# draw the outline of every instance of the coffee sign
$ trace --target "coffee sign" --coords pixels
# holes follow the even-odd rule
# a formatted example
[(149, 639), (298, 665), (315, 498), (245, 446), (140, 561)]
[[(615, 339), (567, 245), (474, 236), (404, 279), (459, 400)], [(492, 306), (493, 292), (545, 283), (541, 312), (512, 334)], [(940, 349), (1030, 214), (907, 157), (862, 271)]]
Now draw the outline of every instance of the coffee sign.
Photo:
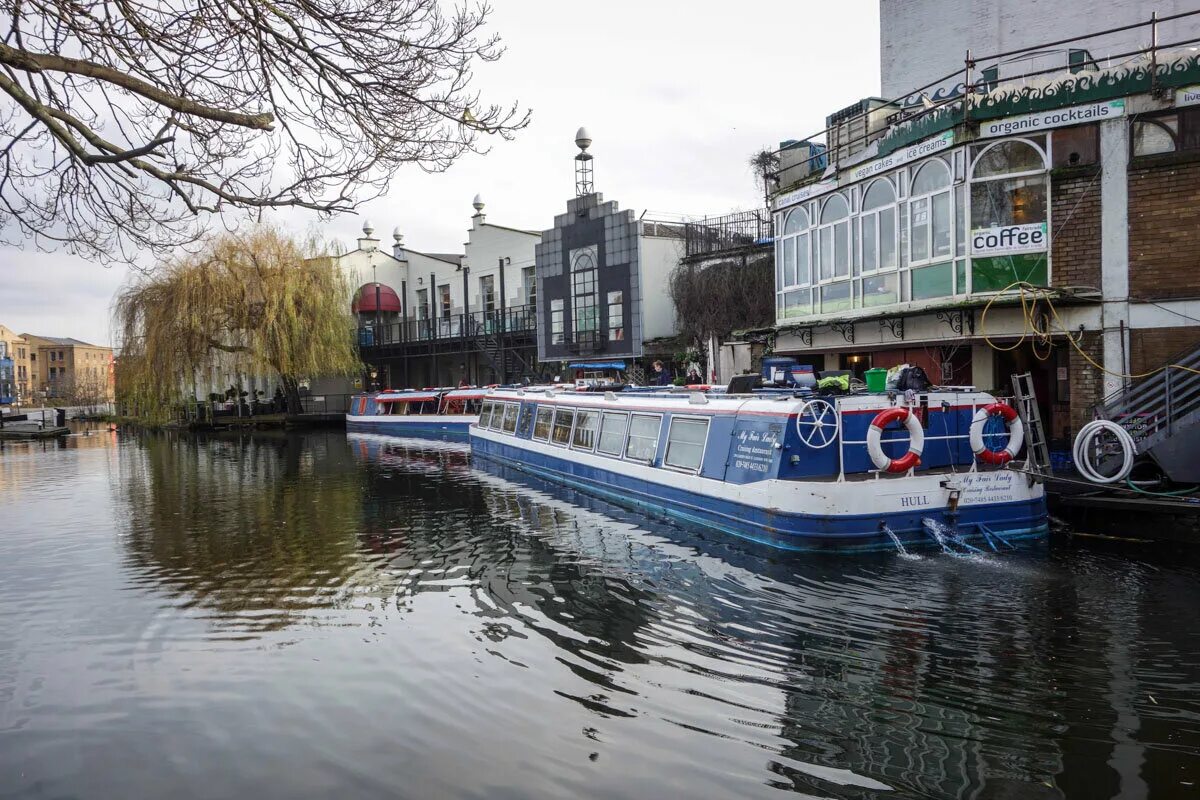
[(1032, 224), (1001, 226), (971, 230), (971, 250), (974, 255), (997, 255), (1046, 251), (1048, 242), (1046, 222)]

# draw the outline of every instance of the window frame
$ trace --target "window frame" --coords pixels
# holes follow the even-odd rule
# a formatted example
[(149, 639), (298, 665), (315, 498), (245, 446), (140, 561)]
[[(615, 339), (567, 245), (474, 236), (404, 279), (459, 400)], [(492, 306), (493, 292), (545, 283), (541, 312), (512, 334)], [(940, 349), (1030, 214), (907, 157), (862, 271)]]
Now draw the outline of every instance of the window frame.
[[(802, 219), (803, 225), (794, 230), (780, 235), (776, 240), (775, 254), (776, 262), (776, 317), (780, 320), (788, 318), (788, 308), (802, 309), (791, 316), (801, 317), (813, 314), (812, 295), (814, 263), (811, 246), (813, 231), (812, 216), (802, 203), (778, 215), (778, 230), (785, 231), (794, 217)], [(790, 306), (786, 302), (790, 294), (808, 291), (808, 302)], [(800, 250), (803, 249), (806, 263), (807, 280), (800, 283), (798, 266)], [(792, 281), (787, 280), (790, 267)], [(790, 245), (790, 259), (787, 252)]]
[[(953, 171), (944, 159), (935, 156), (921, 162), (912, 172), (909, 185), (911, 189), (918, 175), (936, 161), (941, 164), (949, 183), (944, 186), (909, 196), (908, 235), (908, 268), (930, 266), (954, 260), (956, 256), (957, 234), (955, 211), (955, 187)], [(949, 211), (949, 250), (947, 254), (939, 256), (934, 254), (934, 206), (938, 197), (945, 195)], [(919, 224), (923, 227), (926, 252), (925, 258), (915, 259), (913, 251), (918, 224), (913, 221), (912, 206), (919, 201), (925, 201), (927, 205), (928, 221)]]
[[(561, 406), (556, 405), (549, 441), (552, 446), (558, 447), (569, 448), (572, 438), (574, 427), (574, 421), (575, 407)], [(555, 431), (558, 427), (559, 416), (567, 413), (571, 414), (571, 422), (568, 427), (566, 439), (562, 443), (555, 441)]]
[[(711, 418), (707, 416), (684, 414), (673, 414), (668, 425), (666, 445), (662, 463), (662, 468), (687, 474), (698, 474), (703, 467), (711, 426)], [(704, 438), (701, 446), (699, 462), (695, 468), (685, 467), (674, 465), (668, 463), (671, 450), (671, 435), (677, 421), (685, 423), (703, 423), (704, 429)]]
[[(630, 417), (626, 432), (625, 441), (622, 450), (622, 459), (634, 463), (654, 466), (658, 450), (661, 444), (661, 433), (663, 413), (645, 412), (630, 412)], [(629, 445), (633, 438), (632, 433), (632, 422), (635, 417), (654, 418), (657, 422), (654, 451), (649, 459), (644, 460), (639, 458), (631, 457), (628, 452)]]
[[(853, 257), (852, 253), (853, 237), (851, 232), (852, 222), (855, 218), (850, 199), (839, 191), (830, 193), (821, 204), (820, 222), (815, 226), (815, 245), (813, 252), (816, 256), (816, 279), (812, 286), (822, 286), (853, 280)], [(837, 275), (837, 226), (844, 226), (845, 242), (845, 275)], [(847, 209), (846, 215), (825, 223), (824, 219), (826, 210), (835, 199), (840, 199)], [(830, 277), (825, 277), (825, 259), (821, 239), (826, 231), (829, 231), (830, 244), (831, 272)]]
[[(970, 243), (976, 229), (973, 220), (974, 210), (973, 187), (977, 184), (1021, 178), (1040, 177), (1043, 183), (1045, 195), (1047, 242), (1045, 251), (1046, 279), (1049, 284), (1053, 279), (1052, 251), (1053, 247), (1053, 201), (1050, 174), (1052, 160), (1049, 148), (1052, 141), (1047, 137), (1040, 137), (1042, 141), (1027, 137), (1010, 137), (996, 140), (982, 147), (973, 156), (968, 145), (965, 187), (965, 234), (968, 242), (965, 249), (966, 271), (966, 287), (956, 287), (959, 293), (986, 295), (990, 296), (1003, 293), (999, 291), (976, 292), (974, 286), (974, 262), (976, 258), (990, 258), (985, 254), (977, 255), (971, 251)], [(991, 150), (1005, 143), (1015, 141), (1031, 146), (1041, 157), (1042, 165), (1040, 169), (976, 177), (977, 168), (981, 159)], [(953, 260), (957, 261), (958, 256), (952, 256)], [(954, 275), (957, 282), (957, 267)]]
[[(505, 404), (505, 410), (502, 419), (502, 423), (501, 431), (507, 434), (515, 434), (520, 414), (520, 407), (518, 403), (509, 402)], [(509, 425), (511, 417), (511, 429)]]
[(486, 398), (482, 403), (480, 409), (478, 419), (476, 423), (477, 427), (487, 428), (487, 425), (483, 424), (483, 422), (486, 418), (490, 422), (494, 401)]
[[(890, 175), (886, 175), (867, 182), (863, 192), (863, 205), (857, 216), (852, 215), (859, 227), (858, 246), (858, 260), (859, 268), (856, 275), (852, 269), (852, 278), (859, 278), (869, 275), (897, 271), (900, 267), (900, 249), (899, 200), (897, 188)], [(880, 246), (884, 240), (880, 223), (882, 215), (888, 211), (892, 212), (893, 239), (892, 243), (893, 265), (883, 266), (882, 251)], [(890, 203), (867, 210), (865, 204), (867, 195), (876, 185), (881, 183), (889, 187), (892, 199)], [(875, 265), (868, 268), (866, 257), (866, 236), (862, 231), (863, 223), (869, 218), (873, 220)]]
[[(538, 403), (536, 407), (534, 418), (534, 423), (531, 435), (531, 440), (540, 442), (549, 443), (552, 435), (555, 405)], [(538, 421), (537, 417), (541, 415), (542, 411), (546, 411), (549, 415), (549, 419), (547, 423), (546, 434), (544, 438), (537, 435)]]
[[(600, 410), (600, 422), (597, 431), (595, 453), (615, 458), (621, 458), (625, 448), (625, 443), (628, 437), (630, 412), (610, 410)], [(603, 435), (605, 419), (610, 416), (620, 416), (622, 420), (622, 428), (616, 452), (605, 451), (600, 449), (600, 443)]]
[[(593, 452), (598, 438), (601, 409), (585, 407), (576, 407), (575, 413), (569, 446), (570, 449), (585, 452)], [(591, 446), (587, 447), (577, 444), (576, 437), (580, 430), (579, 421), (581, 414), (591, 415), (596, 417), (596, 421), (595, 426), (592, 432), (593, 441)]]

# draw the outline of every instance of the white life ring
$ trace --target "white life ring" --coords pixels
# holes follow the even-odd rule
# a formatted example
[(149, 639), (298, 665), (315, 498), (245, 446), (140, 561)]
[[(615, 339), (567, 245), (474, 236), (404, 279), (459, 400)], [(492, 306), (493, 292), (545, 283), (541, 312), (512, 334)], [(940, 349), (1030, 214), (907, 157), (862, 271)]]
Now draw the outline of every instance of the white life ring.
[[(1023, 444), (1023, 424), (1015, 409), (1007, 404), (993, 403), (976, 411), (969, 429), (969, 441), (972, 451), (980, 461), (990, 464), (1003, 465), (1017, 456)], [(983, 428), (989, 416), (1000, 416), (1008, 426), (1009, 438), (1007, 446), (1002, 451), (994, 451), (986, 447), (983, 440)]]
[[(892, 473), (903, 473), (920, 465), (924, 442), (924, 433), (920, 421), (908, 408), (892, 407), (880, 412), (872, 421), (868, 429), (866, 439), (868, 454), (877, 469)], [(899, 459), (889, 459), (880, 446), (883, 429), (896, 420), (902, 422), (907, 430), (910, 438), (909, 451)]]

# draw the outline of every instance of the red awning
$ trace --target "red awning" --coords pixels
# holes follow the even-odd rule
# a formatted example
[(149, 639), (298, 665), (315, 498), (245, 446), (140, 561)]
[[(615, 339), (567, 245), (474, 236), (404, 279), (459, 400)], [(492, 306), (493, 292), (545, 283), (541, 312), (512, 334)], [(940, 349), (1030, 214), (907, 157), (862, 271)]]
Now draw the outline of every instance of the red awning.
[[(363, 285), (358, 292), (352, 304), (352, 313), (358, 313), (391, 312), (399, 313), (402, 309), (401, 301), (396, 291), (385, 284), (372, 284)], [(376, 301), (378, 295), (378, 305)]]

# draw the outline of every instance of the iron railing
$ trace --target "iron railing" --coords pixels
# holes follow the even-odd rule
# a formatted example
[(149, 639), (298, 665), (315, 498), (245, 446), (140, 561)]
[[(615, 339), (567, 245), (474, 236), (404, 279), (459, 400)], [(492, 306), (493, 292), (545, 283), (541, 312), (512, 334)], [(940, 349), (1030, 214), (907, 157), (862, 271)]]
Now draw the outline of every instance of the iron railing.
[(772, 242), (774, 234), (773, 217), (767, 209), (758, 209), (753, 211), (737, 212), (717, 217), (710, 217), (685, 224), (686, 256), (708, 255)]
[(390, 345), (456, 340), (509, 333), (532, 333), (536, 331), (536, 309), (534, 305), (524, 305), (506, 309), (502, 312), (498, 310), (446, 315), (431, 319), (419, 319), (411, 318), (394, 322), (362, 325), (357, 334), (359, 346), (365, 348)]
[(1169, 366), (1105, 401), (1098, 409), (1098, 415), (1118, 423), (1129, 432), (1137, 445), (1138, 452), (1143, 453), (1185, 427), (1200, 423), (1200, 372), (1200, 347), (1170, 362)]

